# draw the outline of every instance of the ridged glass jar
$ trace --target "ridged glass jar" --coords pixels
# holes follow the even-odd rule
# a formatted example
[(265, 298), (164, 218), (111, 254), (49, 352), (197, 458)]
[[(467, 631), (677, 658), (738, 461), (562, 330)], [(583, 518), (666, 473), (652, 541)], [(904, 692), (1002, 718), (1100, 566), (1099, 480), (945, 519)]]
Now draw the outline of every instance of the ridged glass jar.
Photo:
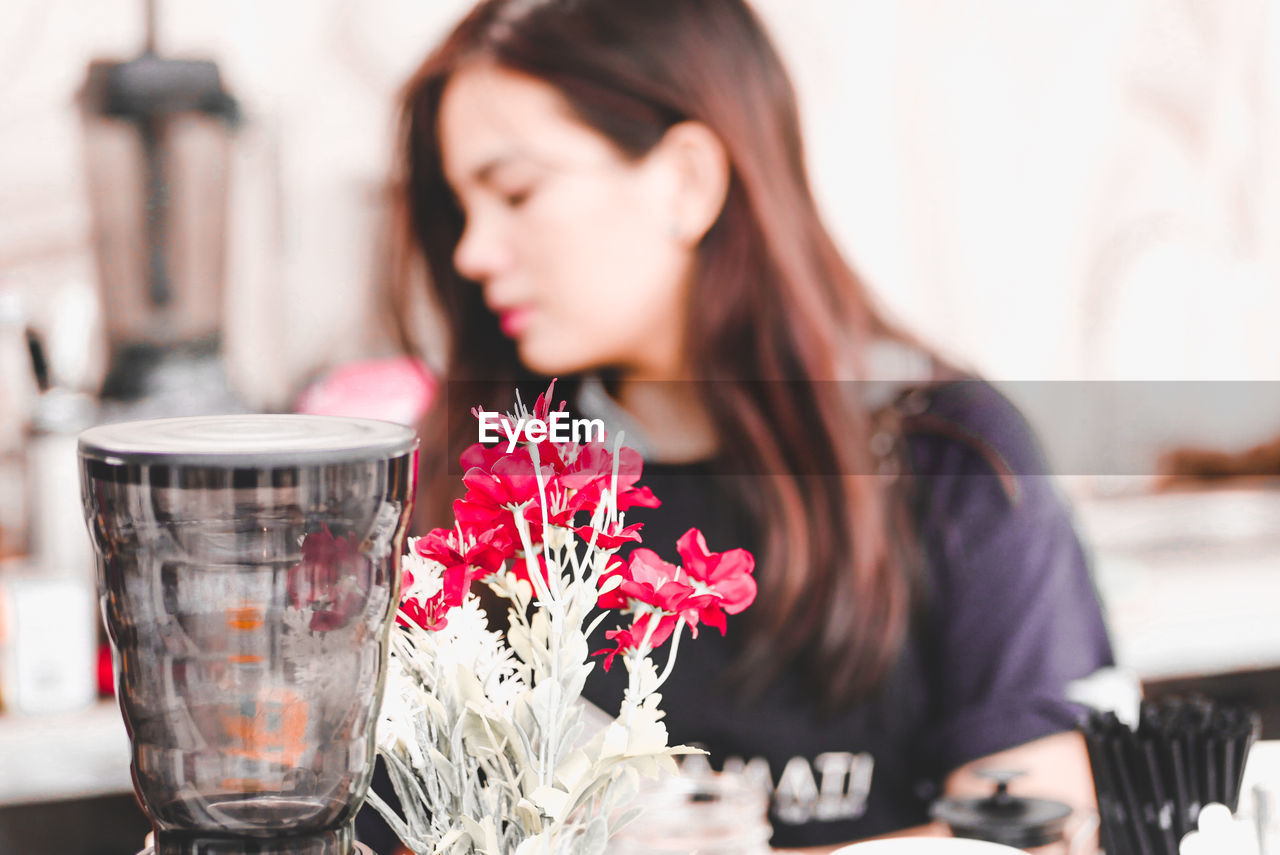
[(157, 420), (101, 426), (82, 433), (79, 445), (85, 511), (97, 555), (100, 604), (113, 647), (117, 696), (131, 740), (134, 787), (154, 827), (156, 855), (350, 855), (354, 846), (352, 823), (372, 776), (376, 717), (383, 691), (388, 638), (399, 593), (399, 568), (415, 487), (417, 442), (411, 429), (383, 422), (304, 416), (259, 415)]

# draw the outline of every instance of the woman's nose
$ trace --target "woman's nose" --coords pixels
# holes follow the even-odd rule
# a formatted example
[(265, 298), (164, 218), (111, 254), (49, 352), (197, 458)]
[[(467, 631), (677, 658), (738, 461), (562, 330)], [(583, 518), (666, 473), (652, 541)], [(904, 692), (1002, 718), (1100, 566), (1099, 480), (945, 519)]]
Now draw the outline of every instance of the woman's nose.
[(508, 261), (509, 251), (503, 245), (491, 223), (487, 223), (483, 217), (469, 217), (455, 250), (453, 260), (455, 268), (462, 277), (482, 283), (499, 273)]

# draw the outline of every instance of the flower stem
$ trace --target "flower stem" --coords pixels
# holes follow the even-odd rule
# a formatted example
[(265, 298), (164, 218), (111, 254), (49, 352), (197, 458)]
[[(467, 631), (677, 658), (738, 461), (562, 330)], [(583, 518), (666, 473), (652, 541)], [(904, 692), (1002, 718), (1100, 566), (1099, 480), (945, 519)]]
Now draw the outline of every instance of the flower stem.
[(653, 690), (656, 691), (664, 684), (672, 672), (677, 656), (679, 643), (685, 623), (685, 619), (682, 616), (678, 621), (673, 633), (671, 645), (663, 672), (659, 677), (655, 685)]
[(629, 682), (628, 688), (624, 698), (624, 706), (622, 713), (623, 724), (629, 726), (631, 713), (643, 700), (640, 691), (640, 680), (641, 668), (648, 658), (648, 654), (651, 650), (650, 646), (653, 635), (657, 628), (659, 615), (652, 614), (641, 643), (628, 654), (627, 662)]

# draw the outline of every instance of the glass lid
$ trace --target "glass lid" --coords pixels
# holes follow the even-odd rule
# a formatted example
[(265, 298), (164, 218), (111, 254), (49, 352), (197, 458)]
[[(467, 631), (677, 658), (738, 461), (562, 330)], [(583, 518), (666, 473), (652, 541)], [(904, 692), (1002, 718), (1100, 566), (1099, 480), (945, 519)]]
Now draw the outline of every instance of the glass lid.
[(210, 466), (234, 468), (289, 465), (328, 464), (386, 459), (410, 452), (416, 447), (416, 436), (411, 428), (386, 421), (309, 415), (255, 414), (174, 418), (115, 423), (90, 428), (79, 435), (80, 456), (99, 460), (110, 465), (143, 464)]

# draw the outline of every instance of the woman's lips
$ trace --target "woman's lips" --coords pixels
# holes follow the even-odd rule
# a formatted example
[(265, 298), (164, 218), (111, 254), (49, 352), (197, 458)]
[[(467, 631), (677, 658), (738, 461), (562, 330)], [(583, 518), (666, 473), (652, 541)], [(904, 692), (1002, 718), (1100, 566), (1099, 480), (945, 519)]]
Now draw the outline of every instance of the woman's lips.
[(510, 338), (514, 338), (521, 334), (528, 325), (531, 318), (531, 309), (522, 307), (503, 311), (499, 314), (499, 323), (502, 333)]

